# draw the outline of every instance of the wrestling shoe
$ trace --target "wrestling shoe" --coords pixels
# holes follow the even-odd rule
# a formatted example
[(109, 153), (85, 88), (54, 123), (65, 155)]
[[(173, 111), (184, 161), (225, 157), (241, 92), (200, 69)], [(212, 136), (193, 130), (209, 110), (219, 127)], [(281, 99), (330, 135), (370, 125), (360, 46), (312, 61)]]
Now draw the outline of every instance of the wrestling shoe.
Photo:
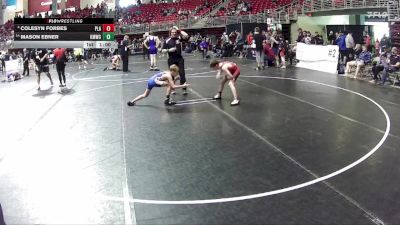
[(164, 104), (168, 106), (174, 105), (177, 103), (169, 99), (166, 99), (164, 102)]
[(222, 98), (220, 94), (216, 94), (213, 98), (213, 99), (218, 100), (220, 100)]
[(134, 106), (135, 104), (135, 103), (130, 101), (126, 104), (129, 106)]
[(239, 100), (234, 100), (231, 102), (231, 106), (234, 106), (239, 105)]

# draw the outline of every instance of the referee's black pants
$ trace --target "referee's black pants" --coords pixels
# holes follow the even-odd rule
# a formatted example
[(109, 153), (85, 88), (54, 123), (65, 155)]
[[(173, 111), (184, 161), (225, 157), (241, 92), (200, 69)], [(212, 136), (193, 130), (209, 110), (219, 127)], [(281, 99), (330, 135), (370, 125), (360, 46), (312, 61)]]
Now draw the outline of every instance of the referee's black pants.
[(168, 61), (168, 65), (169, 67), (174, 64), (178, 66), (179, 70), (180, 79), (180, 83), (181, 85), (185, 83), (186, 83), (185, 73), (184, 60), (182, 57), (180, 58), (169, 58)]
[(128, 63), (129, 65), (128, 58), (128, 54), (123, 54), (121, 55), (123, 67), (123, 72), (128, 72)]
[(65, 72), (65, 62), (57, 62), (56, 64), (56, 68), (58, 75), (60, 84), (66, 83)]
[(22, 75), (25, 76), (25, 72), (27, 72), (27, 76), (29, 76), (29, 64), (28, 63), (24, 63), (23, 68), (24, 66), (23, 73)]

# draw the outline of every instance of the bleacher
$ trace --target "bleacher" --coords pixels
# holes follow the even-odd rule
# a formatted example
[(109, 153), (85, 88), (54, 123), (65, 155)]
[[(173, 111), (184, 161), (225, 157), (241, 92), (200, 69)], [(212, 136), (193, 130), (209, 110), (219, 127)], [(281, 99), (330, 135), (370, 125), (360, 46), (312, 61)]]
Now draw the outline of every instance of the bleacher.
[(220, 1), (218, 0), (184, 0), (174, 3), (156, 3), (144, 4), (139, 6), (135, 6), (129, 7), (124, 12), (120, 13), (120, 18), (122, 19), (122, 23), (129, 24), (159, 22), (174, 21), (185, 17), (192, 16), (201, 16), (205, 14), (210, 11), (212, 7)]
[(13, 27), (14, 25), (13, 20), (8, 20), (5, 24), (1, 25), (0, 26), (0, 42), (4, 42), (8, 40), (12, 39), (13, 35)]
[[(291, 0), (279, 0), (275, 1), (271, 0), (230, 0), (226, 8), (223, 9), (218, 11), (215, 15), (216, 16), (229, 16), (240, 15), (255, 14), (260, 13), (266, 10), (267, 9), (274, 9), (280, 6), (285, 5), (286, 5), (292, 2)], [(238, 7), (239, 5), (244, 3), (250, 7), (246, 7), (245, 6), (246, 10), (240, 9)]]

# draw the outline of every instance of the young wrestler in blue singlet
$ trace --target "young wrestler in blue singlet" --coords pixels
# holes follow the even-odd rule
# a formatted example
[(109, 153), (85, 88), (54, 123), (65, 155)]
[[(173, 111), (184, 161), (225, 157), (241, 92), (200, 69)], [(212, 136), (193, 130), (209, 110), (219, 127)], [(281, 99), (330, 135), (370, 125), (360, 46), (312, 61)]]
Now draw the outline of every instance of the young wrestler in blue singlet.
[(144, 43), (145, 46), (148, 50), (150, 57), (150, 63), (151, 63), (150, 67), (150, 71), (159, 71), (159, 69), (157, 67), (157, 53), (161, 43), (158, 37), (153, 35), (151, 35), (147, 37)]
[(150, 78), (147, 83), (147, 87), (144, 93), (138, 96), (132, 100), (128, 102), (128, 106), (134, 106), (136, 102), (142, 99), (148, 97), (153, 87), (161, 87), (166, 86), (167, 88), (166, 99), (164, 103), (167, 105), (173, 105), (176, 103), (172, 101), (170, 101), (170, 95), (172, 91), (178, 88), (185, 88), (189, 86), (189, 84), (185, 83), (181, 85), (175, 85), (173, 82), (179, 78), (179, 68), (175, 65), (171, 65), (169, 71), (157, 73)]

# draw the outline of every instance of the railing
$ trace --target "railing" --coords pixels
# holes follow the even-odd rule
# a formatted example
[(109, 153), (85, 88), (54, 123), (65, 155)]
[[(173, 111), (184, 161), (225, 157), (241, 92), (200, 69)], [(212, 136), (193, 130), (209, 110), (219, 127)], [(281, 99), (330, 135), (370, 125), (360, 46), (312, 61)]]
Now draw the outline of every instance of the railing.
[[(289, 4), (275, 9), (268, 9), (261, 13), (255, 14), (234, 16), (208, 17), (203, 27), (218, 27), (225, 26), (229, 24), (244, 23), (267, 23), (268, 19), (273, 23), (289, 24), (291, 20), (297, 20), (298, 15), (303, 15), (314, 12), (360, 8), (387, 8), (389, 16), (389, 21), (393, 21), (400, 20), (399, 11), (399, 5), (398, 1), (388, 0), (330, 0), (332, 1), (324, 0), (296, 0)], [(141, 33), (151, 31), (159, 31), (166, 30), (175, 25), (186, 29), (191, 28), (193, 24), (197, 22), (200, 18), (195, 19), (188, 19), (168, 22), (166, 23), (159, 23), (151, 25), (145, 24), (125, 26), (127, 30), (125, 33)]]
[(390, 21), (394, 21), (399, 22), (400, 20), (399, 1), (389, 1), (387, 8), (388, 12), (388, 16), (389, 16), (388, 20)]
[(303, 0), (303, 9), (302, 7), (303, 14), (305, 13), (321, 11), (340, 10), (346, 9), (363, 8), (386, 8), (389, 1), (390, 0), (333, 0), (329, 1), (325, 0)]

